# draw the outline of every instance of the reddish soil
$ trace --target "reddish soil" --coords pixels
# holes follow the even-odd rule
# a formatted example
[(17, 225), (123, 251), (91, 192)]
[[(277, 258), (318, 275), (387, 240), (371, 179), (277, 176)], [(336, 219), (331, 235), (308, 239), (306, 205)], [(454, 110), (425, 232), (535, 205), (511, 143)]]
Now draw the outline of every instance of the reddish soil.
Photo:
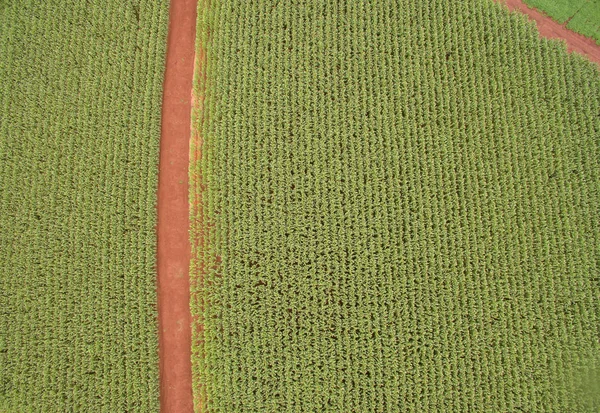
[(566, 28), (566, 23), (562, 25), (553, 20), (539, 11), (526, 5), (522, 0), (498, 0), (506, 4), (510, 10), (518, 10), (527, 15), (536, 22), (540, 36), (565, 40), (569, 51), (575, 51), (585, 56), (590, 60), (600, 64), (600, 48), (593, 39), (584, 36), (571, 30)]
[(188, 186), (188, 178), (191, 105), (190, 99), (194, 65), (194, 52), (196, 17), (196, 0), (171, 0), (162, 111), (162, 124), (160, 150), (158, 194), (158, 223), (157, 228), (158, 246), (157, 257), (160, 377), (160, 404), (162, 413), (193, 413), (191, 359), (191, 319), (189, 307), (190, 294), (188, 269), (190, 260)]

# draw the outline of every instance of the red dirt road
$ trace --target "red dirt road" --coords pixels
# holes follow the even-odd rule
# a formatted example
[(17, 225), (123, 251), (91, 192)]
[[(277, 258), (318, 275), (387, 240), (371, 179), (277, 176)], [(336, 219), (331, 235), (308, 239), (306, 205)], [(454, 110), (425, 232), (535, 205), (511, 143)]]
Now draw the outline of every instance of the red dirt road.
[(160, 405), (162, 413), (193, 413), (191, 361), (191, 319), (189, 307), (190, 292), (188, 271), (190, 258), (189, 227), (188, 181), (190, 127), (191, 117), (191, 95), (195, 52), (196, 0), (171, 0), (163, 98), (159, 169), (158, 200), (157, 250), (160, 384)]
[(567, 44), (568, 50), (577, 52), (587, 57), (588, 59), (600, 64), (600, 48), (593, 39), (588, 38), (580, 34), (567, 29), (566, 25), (562, 25), (558, 23), (534, 8), (530, 8), (521, 0), (498, 0), (502, 3), (505, 3), (510, 10), (517, 10), (527, 15), (536, 22), (540, 35), (544, 37), (551, 38), (564, 39)]

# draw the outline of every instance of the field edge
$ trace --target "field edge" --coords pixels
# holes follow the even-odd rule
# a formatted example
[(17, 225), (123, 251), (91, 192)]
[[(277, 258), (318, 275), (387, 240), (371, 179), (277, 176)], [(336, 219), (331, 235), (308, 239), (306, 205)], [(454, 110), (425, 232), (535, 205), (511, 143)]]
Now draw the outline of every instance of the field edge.
[(196, 30), (193, 81), (191, 95), (191, 113), (189, 162), (189, 197), (190, 229), (189, 233), (191, 250), (189, 274), (190, 274), (190, 298), (189, 303), (192, 316), (191, 323), (192, 344), (191, 345), (192, 385), (194, 412), (199, 413), (204, 411), (208, 399), (206, 388), (203, 384), (204, 368), (194, 369), (195, 363), (203, 367), (204, 351), (204, 322), (203, 317), (204, 301), (202, 291), (202, 286), (208, 258), (208, 223), (205, 208), (206, 174), (203, 174), (203, 158), (205, 160), (203, 132), (206, 116), (205, 107), (207, 71), (206, 53), (210, 35), (209, 24), (208, 20), (209, 16), (210, 0), (199, 0), (197, 6)]

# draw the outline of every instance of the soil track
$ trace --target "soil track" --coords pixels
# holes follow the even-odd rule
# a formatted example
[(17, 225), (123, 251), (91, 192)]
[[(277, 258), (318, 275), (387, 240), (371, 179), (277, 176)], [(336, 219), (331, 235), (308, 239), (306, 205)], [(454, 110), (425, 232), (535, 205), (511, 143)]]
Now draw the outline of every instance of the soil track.
[(526, 5), (522, 0), (499, 0), (508, 6), (510, 10), (517, 10), (528, 15), (532, 19), (536, 22), (540, 35), (544, 37), (562, 39), (566, 41), (568, 50), (577, 52), (585, 56), (596, 63), (600, 64), (600, 48), (593, 39), (584, 36), (571, 30), (566, 28), (566, 24), (561, 25), (539, 11)]
[(189, 276), (188, 272), (190, 255), (189, 233), (188, 175), (191, 108), (191, 95), (194, 61), (194, 50), (196, 23), (196, 0), (171, 0), (163, 98), (158, 193), (157, 257), (160, 377), (160, 404), (162, 413), (193, 413), (191, 361), (191, 320), (189, 306)]

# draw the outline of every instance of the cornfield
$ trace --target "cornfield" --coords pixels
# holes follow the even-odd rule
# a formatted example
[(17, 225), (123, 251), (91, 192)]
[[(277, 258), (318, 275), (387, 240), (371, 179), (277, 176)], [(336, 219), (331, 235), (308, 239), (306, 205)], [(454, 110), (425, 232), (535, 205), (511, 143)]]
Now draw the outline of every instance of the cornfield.
[(192, 312), (199, 321), (194, 330), (193, 373), (198, 412), (590, 412), (599, 410), (598, 394), (600, 351), (600, 228), (600, 73), (595, 65), (567, 52), (564, 44), (539, 38), (533, 23), (489, 0), (375, 1), (283, 1), (199, 2), (198, 49), (203, 51), (196, 76), (195, 136), (190, 174), (192, 207)]
[(0, 412), (150, 412), (158, 410), (158, 340), (156, 316), (155, 213), (160, 115), (169, 2), (139, 1), (62, 0), (2, 2), (0, 11)]

